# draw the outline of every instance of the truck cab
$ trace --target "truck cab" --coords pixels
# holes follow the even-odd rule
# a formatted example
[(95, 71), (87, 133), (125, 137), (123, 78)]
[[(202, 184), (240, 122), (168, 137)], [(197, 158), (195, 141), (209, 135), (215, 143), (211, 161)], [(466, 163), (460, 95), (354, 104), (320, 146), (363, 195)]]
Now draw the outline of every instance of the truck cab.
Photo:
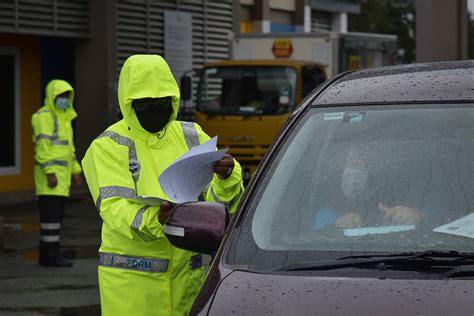
[(195, 120), (211, 136), (218, 135), (218, 147), (229, 147), (229, 152), (240, 162), (243, 168), (244, 182), (247, 182), (289, 115), (309, 92), (327, 79), (324, 65), (316, 62), (311, 62), (288, 60), (232, 60), (206, 64), (202, 71), (198, 86)]

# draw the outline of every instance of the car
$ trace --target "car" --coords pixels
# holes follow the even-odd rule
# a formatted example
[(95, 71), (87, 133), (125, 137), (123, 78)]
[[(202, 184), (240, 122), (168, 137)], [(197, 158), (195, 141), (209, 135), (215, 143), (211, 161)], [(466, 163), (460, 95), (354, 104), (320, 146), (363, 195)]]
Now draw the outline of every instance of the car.
[(213, 255), (213, 261), (203, 286), (190, 314), (214, 315), (474, 315), (474, 61), (447, 62), (402, 65), (347, 72), (336, 77), (313, 91), (292, 114), (281, 131), (248, 187), (237, 214), (230, 220), (224, 206), (200, 202), (177, 205), (166, 225), (181, 227), (180, 235), (167, 235), (171, 242), (180, 247)]

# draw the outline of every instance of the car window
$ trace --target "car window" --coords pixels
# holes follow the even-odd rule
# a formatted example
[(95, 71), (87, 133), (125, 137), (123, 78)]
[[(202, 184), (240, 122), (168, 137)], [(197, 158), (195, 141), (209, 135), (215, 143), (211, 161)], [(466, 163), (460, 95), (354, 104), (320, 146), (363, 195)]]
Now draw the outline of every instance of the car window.
[(254, 198), (245, 219), (233, 260), (255, 265), (278, 264), (276, 257), (296, 262), (300, 260), (333, 258), (344, 254), (382, 252), (416, 252), (429, 249), (474, 252), (474, 118), (473, 106), (437, 105), (425, 106), (355, 107), (309, 110), (288, 138), (276, 156)]

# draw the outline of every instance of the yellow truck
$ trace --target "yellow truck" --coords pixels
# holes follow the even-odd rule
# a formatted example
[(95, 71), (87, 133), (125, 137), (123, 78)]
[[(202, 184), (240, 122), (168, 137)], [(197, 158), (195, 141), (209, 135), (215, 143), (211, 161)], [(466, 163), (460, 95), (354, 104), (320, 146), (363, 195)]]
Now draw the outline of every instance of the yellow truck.
[(289, 60), (230, 60), (206, 64), (201, 72), (197, 92), (195, 120), (211, 136), (218, 135), (218, 147), (228, 147), (230, 153), (242, 164), (244, 181), (247, 182), (260, 161), (289, 115), (307, 94), (318, 85), (327, 79), (324, 65), (314, 62), (309, 62)]
[(347, 70), (361, 68), (368, 68), (395, 63), (396, 43), (396, 36), (379, 34), (320, 32), (319, 33), (263, 34), (247, 34), (236, 37), (230, 41), (231, 60), (207, 63), (198, 72), (197, 85), (192, 106), (186, 106), (186, 100), (190, 101), (192, 93), (191, 77), (186, 75), (181, 78), (182, 98), (185, 104), (180, 111), (183, 119), (194, 120), (211, 136), (218, 135), (218, 147), (228, 147), (230, 152), (243, 166), (244, 182), (248, 181), (288, 116), (308, 93), (328, 78)]

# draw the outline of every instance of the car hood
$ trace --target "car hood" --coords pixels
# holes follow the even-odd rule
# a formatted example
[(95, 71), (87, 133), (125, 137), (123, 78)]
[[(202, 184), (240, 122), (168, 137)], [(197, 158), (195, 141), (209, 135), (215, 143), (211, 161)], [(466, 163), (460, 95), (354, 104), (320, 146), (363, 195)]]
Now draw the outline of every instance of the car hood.
[(275, 275), (259, 274), (236, 271), (225, 278), (220, 285), (216, 293), (209, 311), (209, 315), (263, 315), (267, 314), (302, 315), (381, 315), (447, 315), (451, 314), (462, 315), (474, 315), (474, 280), (428, 280), (424, 279), (406, 280), (366, 278), (341, 278), (314, 276)]

